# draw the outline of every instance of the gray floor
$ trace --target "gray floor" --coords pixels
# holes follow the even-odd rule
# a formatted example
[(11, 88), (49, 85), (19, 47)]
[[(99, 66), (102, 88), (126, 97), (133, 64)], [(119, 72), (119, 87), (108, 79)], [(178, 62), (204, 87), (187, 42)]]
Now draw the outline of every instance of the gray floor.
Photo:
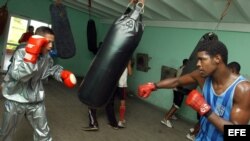
[[(100, 130), (96, 132), (90, 132), (82, 131), (81, 128), (88, 125), (87, 106), (80, 102), (77, 96), (77, 91), (78, 87), (73, 89), (69, 89), (65, 88), (62, 84), (53, 80), (48, 80), (50, 81), (45, 85), (46, 91), (46, 102), (47, 114), (49, 123), (54, 141), (154, 141), (184, 141), (188, 140), (185, 137), (188, 130), (194, 124), (180, 119), (173, 121), (174, 126), (175, 127), (171, 129), (161, 124), (160, 121), (164, 115), (165, 111), (164, 111), (146, 103), (139, 99), (133, 96), (129, 96), (127, 100), (127, 110), (126, 115), (127, 127), (123, 129), (115, 130), (111, 128), (107, 125), (107, 121), (106, 116), (104, 109), (99, 109), (98, 114), (98, 118)], [(16, 133), (13, 141), (32, 141), (32, 129), (24, 117), (20, 125), (18, 125)], [(1, 98), (0, 103), (0, 121), (2, 121), (3, 101)], [(118, 100), (116, 100), (116, 111), (118, 111)]]

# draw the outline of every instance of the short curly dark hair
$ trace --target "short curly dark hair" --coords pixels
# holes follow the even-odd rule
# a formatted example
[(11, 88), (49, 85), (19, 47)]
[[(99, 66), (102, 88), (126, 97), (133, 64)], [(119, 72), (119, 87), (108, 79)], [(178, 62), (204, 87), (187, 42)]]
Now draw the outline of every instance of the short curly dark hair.
[(208, 53), (211, 57), (215, 57), (214, 56), (219, 54), (221, 56), (224, 63), (225, 64), (227, 64), (228, 60), (228, 51), (226, 46), (225, 45), (225, 44), (218, 40), (210, 40), (206, 41), (202, 41), (198, 48), (198, 52), (204, 51)]
[(35, 32), (36, 36), (37, 35), (45, 36), (43, 35), (48, 34), (54, 35), (54, 33), (52, 29), (48, 27), (44, 26), (41, 26), (37, 28)]
[(235, 70), (237, 74), (239, 74), (241, 69), (241, 67), (239, 63), (234, 61), (232, 62), (231, 62), (227, 65), (229, 69)]

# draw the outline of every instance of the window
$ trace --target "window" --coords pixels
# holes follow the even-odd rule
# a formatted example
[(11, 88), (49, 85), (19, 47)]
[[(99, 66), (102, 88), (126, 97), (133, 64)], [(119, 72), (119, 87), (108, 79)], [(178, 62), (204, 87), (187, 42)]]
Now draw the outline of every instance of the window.
[(18, 41), (21, 36), (24, 32), (26, 32), (28, 26), (30, 25), (34, 26), (34, 32), (38, 27), (42, 26), (46, 26), (51, 27), (51, 25), (50, 24), (39, 21), (32, 19), (21, 18), (16, 16), (11, 16), (10, 19), (9, 31), (8, 32), (6, 44), (4, 49), (3, 47), (3, 53), (1, 67), (2, 65), (1, 70), (2, 72), (6, 72), (10, 63), (10, 61), (9, 61), (13, 54), (18, 44), (19, 44)]
[(9, 30), (7, 39), (6, 52), (9, 54), (11, 54), (14, 49), (15, 51), (16, 46), (18, 45), (18, 41), (21, 36), (26, 30), (28, 24), (28, 20), (19, 18), (17, 17), (11, 17), (10, 22)]
[(51, 27), (51, 25), (47, 23), (42, 22), (34, 20), (31, 20), (30, 23), (30, 25), (34, 26), (34, 32), (38, 27), (42, 26), (46, 26)]

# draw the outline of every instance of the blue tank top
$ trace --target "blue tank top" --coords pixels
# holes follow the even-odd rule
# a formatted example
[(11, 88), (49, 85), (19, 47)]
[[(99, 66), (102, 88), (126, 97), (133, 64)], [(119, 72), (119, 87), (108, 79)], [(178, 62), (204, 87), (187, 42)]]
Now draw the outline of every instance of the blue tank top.
[[(230, 118), (230, 114), (232, 109), (234, 92), (235, 88), (239, 82), (246, 81), (246, 80), (243, 76), (239, 76), (221, 95), (217, 95), (213, 89), (211, 77), (206, 78), (203, 88), (202, 92), (203, 92), (204, 97), (208, 103), (210, 105), (213, 112), (222, 118), (226, 120), (229, 120)], [(222, 133), (212, 124), (208, 121), (206, 117), (202, 116), (200, 120), (200, 130), (195, 140), (198, 141), (223, 141), (223, 133)]]

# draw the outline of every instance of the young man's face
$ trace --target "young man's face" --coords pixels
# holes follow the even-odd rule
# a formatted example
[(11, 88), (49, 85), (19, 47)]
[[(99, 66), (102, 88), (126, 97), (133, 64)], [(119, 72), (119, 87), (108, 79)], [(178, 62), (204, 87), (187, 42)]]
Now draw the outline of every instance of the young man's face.
[(50, 34), (45, 34), (44, 37), (48, 40), (48, 44), (42, 48), (42, 53), (45, 54), (49, 52), (53, 47), (54, 37), (55, 39), (54, 35)]
[(212, 74), (215, 70), (217, 66), (217, 64), (215, 60), (215, 57), (212, 57), (208, 55), (205, 51), (200, 51), (202, 52), (198, 52), (197, 55), (198, 59), (197, 66), (198, 70), (199, 70), (202, 77), (206, 77)]

